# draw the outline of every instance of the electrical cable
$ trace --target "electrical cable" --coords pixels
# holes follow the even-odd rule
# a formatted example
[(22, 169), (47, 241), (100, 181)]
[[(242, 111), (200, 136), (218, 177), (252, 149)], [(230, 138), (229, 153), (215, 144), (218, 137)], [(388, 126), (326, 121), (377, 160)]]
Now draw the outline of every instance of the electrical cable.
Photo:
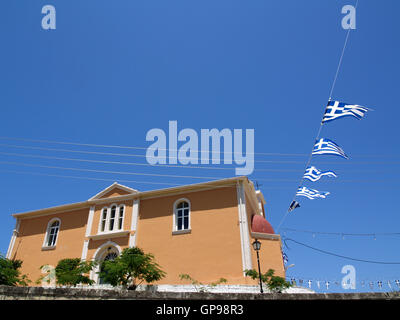
[(381, 233), (383, 232), (367, 233), (357, 233), (337, 232), (325, 232), (317, 231), (303, 230), (291, 228), (282, 228), (281, 230), (292, 232), (296, 232), (314, 234), (326, 235), (347, 236), (358, 236), (362, 237), (364, 236), (366, 237), (383, 236), (400, 235), (400, 232), (387, 232)]
[(400, 265), (400, 262), (389, 262), (377, 261), (361, 259), (345, 256), (334, 253), (324, 250), (313, 247), (295, 240), (290, 238), (284, 237), (283, 240), (286, 247), (289, 248), (288, 244), (287, 246), (287, 241), (291, 241), (295, 243), (318, 252), (337, 257), (345, 259), (350, 260), (367, 263), (377, 264), (388, 265)]

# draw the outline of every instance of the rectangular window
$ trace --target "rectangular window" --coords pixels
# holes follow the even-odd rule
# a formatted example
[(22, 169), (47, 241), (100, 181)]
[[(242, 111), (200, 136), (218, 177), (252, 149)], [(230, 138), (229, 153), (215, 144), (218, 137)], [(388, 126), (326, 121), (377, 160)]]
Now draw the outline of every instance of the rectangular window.
[(124, 206), (121, 206), (119, 209), (119, 216), (118, 229), (121, 230), (122, 230), (123, 219), (124, 211)]
[(106, 223), (107, 217), (107, 209), (105, 209), (107, 208), (103, 209), (102, 217), (101, 226), (101, 232), (104, 232), (105, 230)]
[(183, 220), (184, 218), (184, 229), (189, 229), (189, 216), (187, 215), (188, 216), (184, 216)]
[(58, 230), (58, 226), (56, 227), (52, 227), (50, 230), (48, 241), (48, 246), (54, 246), (57, 238)]
[(177, 230), (182, 230), (183, 228), (183, 219), (182, 217), (178, 217), (177, 222), (178, 222), (177, 225)]
[(116, 207), (114, 205), (111, 209), (110, 219), (109, 224), (109, 231), (112, 231), (114, 228), (114, 224), (116, 211)]

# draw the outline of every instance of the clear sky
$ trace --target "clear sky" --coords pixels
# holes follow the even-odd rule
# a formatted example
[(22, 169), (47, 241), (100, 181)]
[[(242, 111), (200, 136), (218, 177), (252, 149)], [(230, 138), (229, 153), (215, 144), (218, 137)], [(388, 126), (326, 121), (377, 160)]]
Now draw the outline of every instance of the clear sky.
[[(86, 200), (116, 180), (141, 191), (235, 176), (234, 167), (224, 165), (208, 165), (201, 168), (146, 167), (145, 148), (151, 144), (144, 139), (151, 128), (168, 129), (168, 120), (178, 120), (178, 129), (191, 128), (199, 132), (201, 128), (255, 129), (255, 169), (250, 178), (259, 182), (266, 199), (267, 218), (276, 229), (294, 195), (311, 151), (327, 101), (346, 35), (341, 26), (341, 8), (356, 1), (305, 0), (265, 1), (212, 0), (194, 1), (181, 0), (111, 1), (8, 0), (2, 2), (0, 68), (2, 124), (0, 130), (0, 177), (2, 182), (0, 208), (0, 253), (6, 253), (15, 222), (10, 214)], [(400, 263), (400, 235), (354, 236), (324, 235), (317, 232), (378, 234), (400, 232), (397, 200), (400, 157), (398, 126), (399, 55), (400, 3), (394, 0), (359, 0), (356, 29), (351, 32), (332, 99), (374, 108), (361, 122), (351, 117), (325, 124), (320, 135), (338, 143), (351, 158), (347, 160), (332, 156), (316, 156), (311, 163), (324, 170), (335, 170), (338, 179), (327, 178), (306, 186), (331, 193), (324, 201), (299, 198), (301, 207), (288, 216), (280, 229), (281, 235), (322, 250), (359, 259)], [(313, 280), (312, 289), (318, 291), (316, 281), (331, 281), (329, 291), (346, 291), (333, 283), (342, 279), (342, 266), (353, 265), (356, 269), (357, 291), (370, 291), (369, 282), (374, 281), (373, 291), (388, 290), (387, 281), (400, 280), (400, 264), (376, 264), (353, 261), (321, 253), (292, 242), (283, 247), (289, 258), (288, 278)], [(43, 30), (41, 9), (46, 3), (56, 7), (56, 30)], [(139, 147), (139, 149), (97, 147), (77, 144), (88, 144)], [(142, 174), (178, 175), (191, 177), (162, 177)], [(293, 232), (286, 229), (310, 230), (316, 233)], [(53, 140), (59, 143), (9, 139)], [(384, 282), (381, 290), (376, 284), (379, 280)]]

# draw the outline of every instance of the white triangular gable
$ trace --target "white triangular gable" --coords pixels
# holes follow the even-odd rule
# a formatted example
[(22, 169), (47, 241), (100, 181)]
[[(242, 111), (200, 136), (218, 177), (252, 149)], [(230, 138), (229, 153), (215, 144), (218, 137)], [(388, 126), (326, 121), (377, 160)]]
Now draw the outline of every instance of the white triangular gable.
[(104, 195), (113, 191), (114, 190), (121, 190), (127, 194), (133, 194), (138, 193), (138, 190), (136, 190), (120, 184), (116, 182), (113, 183), (113, 184), (106, 188), (89, 199), (90, 200), (100, 199), (104, 197)]

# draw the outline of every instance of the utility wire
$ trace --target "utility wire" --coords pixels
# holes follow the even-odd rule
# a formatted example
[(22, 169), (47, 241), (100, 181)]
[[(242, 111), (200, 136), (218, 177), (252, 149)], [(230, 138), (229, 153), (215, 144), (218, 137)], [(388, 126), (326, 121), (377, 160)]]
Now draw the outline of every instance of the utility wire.
[[(12, 156), (33, 158), (50, 159), (56, 160), (75, 161), (94, 163), (112, 164), (123, 165), (145, 166), (156, 167), (180, 168), (191, 169), (221, 170), (233, 170), (237, 167), (222, 167), (204, 166), (182, 165), (160, 164), (139, 163), (135, 162), (106, 161), (102, 160), (96, 160), (77, 158), (72, 158), (49, 156), (29, 154), (25, 154), (5, 152), (0, 152), (0, 155)], [(274, 172), (296, 172), (299, 170), (283, 169), (255, 169), (255, 171)]]
[[(178, 178), (201, 179), (214, 179), (218, 180), (227, 178), (229, 177), (201, 176), (193, 176), (179, 175), (167, 174), (145, 173), (134, 172), (120, 171), (114, 171), (104, 170), (88, 169), (71, 167), (55, 166), (45, 165), (26, 163), (7, 161), (0, 161), (1, 164), (13, 165), (29, 167), (33, 167), (51, 169), (67, 170), (76, 171), (86, 172), (101, 173), (112, 174), (129, 175), (142, 176), (165, 177)], [(287, 179), (253, 179), (253, 180), (274, 182), (272, 181), (294, 181)]]
[[(5, 147), (17, 148), (24, 149), (34, 150), (51, 151), (63, 152), (72, 153), (78, 153), (96, 155), (114, 156), (125, 157), (135, 157), (144, 158), (157, 159), (160, 157), (146, 156), (148, 155), (138, 154), (117, 153), (103, 152), (94, 151), (76, 150), (68, 149), (52, 148), (42, 147), (30, 146), (14, 145), (4, 144), (0, 144), (0, 146)], [(304, 163), (300, 161), (288, 161), (266, 160), (254, 160), (254, 162), (265, 163), (287, 163), (291, 164), (296, 163)], [(195, 158), (185, 157), (186, 160), (199, 160), (199, 158)]]
[(377, 261), (361, 259), (345, 256), (337, 254), (327, 251), (316, 248), (292, 239), (284, 237), (283, 240), (285, 244), (285, 246), (289, 248), (287, 245), (287, 241), (291, 241), (298, 244), (308, 248), (322, 253), (341, 258), (360, 262), (376, 264), (389, 265), (400, 265), (400, 262), (389, 262)]
[(325, 235), (346, 236), (364, 236), (366, 237), (383, 236), (400, 235), (400, 232), (391, 232), (393, 233), (387, 232), (383, 233), (379, 232), (371, 233), (357, 233), (337, 232), (325, 232), (317, 231), (303, 230), (291, 228), (282, 228), (281, 230), (292, 232), (306, 233), (315, 235), (319, 234), (320, 235)]
[(54, 166), (42, 165), (14, 162), (0, 161), (1, 164), (17, 165), (31, 167), (35, 167), (51, 169), (69, 170), (76, 171), (90, 172), (103, 173), (111, 174), (132, 175), (152, 176), (157, 177), (169, 177), (180, 178), (203, 179), (223, 179), (227, 177), (220, 177), (198, 176), (188, 176), (176, 175), (164, 174), (146, 173), (128, 172), (118, 171), (98, 170), (90, 169), (76, 168), (68, 167)]
[[(70, 145), (91, 147), (106, 148), (132, 149), (141, 150), (157, 150), (175, 152), (180, 151), (176, 149), (162, 148), (155, 148), (145, 147), (131, 146), (109, 145), (95, 144), (83, 143), (69, 142), (50, 140), (30, 139), (24, 138), (4, 137), (0, 137), (1, 140), (9, 140), (29, 142), (33, 142), (55, 144)], [(280, 156), (308, 156), (305, 154), (281, 153), (248, 153), (246, 154), (257, 155)], [(216, 151), (210, 150), (209, 153), (224, 154), (235, 155), (236, 154), (243, 155), (239, 152), (234, 152)]]
[[(0, 172), (11, 173), (21, 174), (25, 174), (41, 176), (56, 177), (65, 178), (69, 178), (85, 180), (104, 181), (111, 182), (115, 182), (115, 179), (97, 178), (90, 177), (74, 176), (63, 175), (51, 174), (32, 172), (23, 171), (7, 170), (0, 169)], [(163, 185), (175, 187), (183, 186), (187, 186), (187, 184), (177, 184), (157, 182), (144, 181), (128, 180), (118, 179), (118, 182), (129, 183), (149, 184), (154, 185)], [(236, 186), (236, 184), (228, 184), (224, 185), (218, 185), (211, 187), (207, 187), (207, 190), (212, 189), (224, 188), (229, 187)]]
[[(15, 148), (20, 149), (36, 150), (45, 151), (73, 153), (83, 154), (98, 155), (110, 156), (127, 157), (134, 157), (145, 158), (156, 159), (159, 157), (148, 156), (141, 154), (114, 153), (106, 152), (91, 151), (81, 150), (66, 149), (54, 148), (42, 147), (32, 146), (16, 145), (4, 144), (0, 144), (1, 147)], [(305, 163), (301, 161), (271, 160), (254, 160), (255, 163), (265, 163), (288, 164), (302, 164)], [(351, 162), (351, 164), (400, 164), (400, 161), (394, 161), (390, 162), (386, 161), (365, 161), (361, 162)], [(318, 162), (324, 164), (337, 164), (337, 162), (323, 161)], [(197, 158), (190, 158), (188, 157), (184, 159), (191, 160), (200, 160)], [(266, 170), (264, 169), (257, 169), (260, 170)], [(348, 162), (343, 162), (346, 164)]]
[[(111, 145), (107, 145), (87, 143), (80, 143), (63, 141), (53, 140), (30, 139), (26, 138), (6, 137), (0, 137), (0, 140), (4, 140), (19, 141), (41, 143), (56, 144), (77, 146), (81, 146), (103, 148), (115, 148), (126, 149), (149, 150), (172, 151), (176, 152), (180, 150), (157, 148), (158, 149), (147, 147), (129, 146)], [(270, 153), (259, 152), (255, 153), (246, 153), (249, 155), (264, 155), (268, 156), (301, 157), (307, 157), (309, 154), (291, 153)], [(395, 157), (399, 157), (400, 155), (394, 155), (372, 154), (356, 154), (351, 157), (380, 157), (378, 158), (387, 157), (391, 158)], [(214, 151), (210, 150), (209, 153), (224, 154), (240, 154), (240, 153), (220, 151)], [(127, 154), (115, 154), (115, 155), (130, 156)], [(104, 153), (107, 154), (114, 155), (113, 153)], [(2, 146), (8, 146), (3, 144), (0, 144)], [(11, 148), (14, 145), (9, 145)], [(198, 153), (202, 152), (199, 149)], [(295, 162), (298, 163), (304, 163), (302, 162)]]
[[(1, 169), (0, 172), (7, 173), (23, 174), (39, 176), (55, 177), (62, 178), (70, 178), (83, 180), (104, 181), (111, 182), (115, 182), (116, 179), (96, 178), (92, 177), (74, 176), (65, 175), (51, 174), (35, 172), (21, 171), (11, 170), (7, 170)], [(176, 186), (180, 186), (184, 184), (176, 184), (157, 182), (142, 181), (130, 180), (118, 179), (118, 182), (125, 183), (133, 183), (148, 184), (155, 185)]]

